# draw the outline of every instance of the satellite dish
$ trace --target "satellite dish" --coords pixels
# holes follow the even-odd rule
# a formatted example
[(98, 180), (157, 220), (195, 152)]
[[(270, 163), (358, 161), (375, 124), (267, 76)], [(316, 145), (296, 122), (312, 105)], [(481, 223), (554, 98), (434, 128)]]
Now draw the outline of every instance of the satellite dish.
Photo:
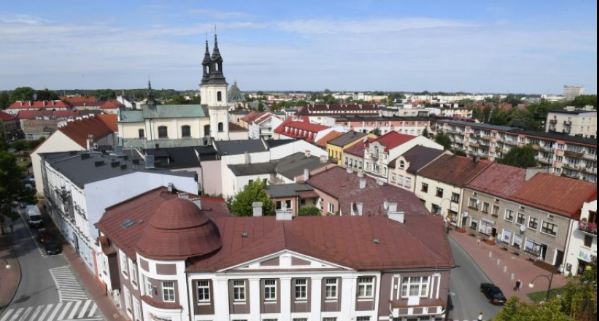
[(526, 230), (526, 227), (523, 225), (520, 226), (520, 230), (523, 234)]

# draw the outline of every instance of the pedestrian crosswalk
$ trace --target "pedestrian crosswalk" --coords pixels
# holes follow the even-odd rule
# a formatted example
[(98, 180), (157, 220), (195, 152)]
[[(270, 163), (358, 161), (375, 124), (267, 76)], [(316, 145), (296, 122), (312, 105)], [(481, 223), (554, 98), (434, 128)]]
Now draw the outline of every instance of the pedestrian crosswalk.
[(75, 277), (69, 266), (57, 267), (59, 268), (50, 269), (50, 273), (55, 283), (58, 290), (60, 302), (74, 302), (88, 299), (88, 296), (81, 286), (79, 282)]
[(84, 301), (75, 301), (63, 302), (56, 304), (52, 304), (35, 307), (22, 308), (7, 310), (3, 315), (0, 321), (75, 321), (102, 321), (103, 317), (99, 315), (99, 312), (95, 303), (91, 300), (86, 300)]

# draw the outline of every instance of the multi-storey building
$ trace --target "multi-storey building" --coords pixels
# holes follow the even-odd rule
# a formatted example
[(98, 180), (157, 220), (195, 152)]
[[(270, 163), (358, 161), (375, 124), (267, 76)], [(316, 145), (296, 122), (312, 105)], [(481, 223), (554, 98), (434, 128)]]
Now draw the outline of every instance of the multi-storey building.
[[(577, 274), (572, 269), (572, 258), (566, 250), (573, 236), (574, 228), (578, 228), (581, 210), (586, 202), (596, 201), (597, 197), (596, 185), (586, 182), (544, 173), (527, 172), (526, 170), (498, 164), (494, 164), (467, 184), (462, 201), (464, 222), (468, 223), (463, 225), (471, 233), (485, 239), (494, 240), (507, 250), (512, 252), (552, 266), (566, 274), (571, 272)], [(565, 265), (565, 261), (570, 261), (570, 266)]]
[(576, 98), (577, 97), (584, 95), (584, 87), (580, 86), (566, 86), (568, 85), (564, 86), (563, 95), (566, 100), (572, 100)]
[(63, 102), (59, 100), (52, 100), (48, 101), (16, 101), (4, 111), (10, 114), (15, 115), (22, 111), (38, 111), (42, 110), (53, 111), (61, 111), (72, 110), (72, 107), (68, 106)]
[(0, 136), (4, 139), (11, 137), (16, 134), (16, 132), (19, 127), (19, 119), (13, 115), (3, 112), (5, 111), (0, 111)]
[(376, 138), (377, 136), (373, 134), (368, 134), (354, 131), (350, 131), (345, 134), (339, 137), (328, 142), (326, 147), (330, 160), (336, 163), (340, 166), (344, 164), (344, 158), (345, 150), (350, 148), (359, 143), (363, 143), (365, 139), (370, 138)]
[(576, 107), (567, 107), (561, 110), (555, 110), (548, 113), (546, 125), (546, 131), (550, 133), (562, 133), (567, 135), (594, 139), (597, 137), (597, 111), (591, 106), (587, 106), (581, 109), (577, 109)]
[(409, 150), (389, 164), (390, 175), (389, 176), (389, 184), (396, 186), (415, 193), (416, 191), (416, 180), (418, 171), (448, 152), (441, 150), (429, 148), (422, 146), (416, 146)]
[(540, 165), (550, 167), (554, 174), (597, 183), (597, 143), (596, 139), (581, 138), (552, 133), (529, 131), (508, 127), (449, 120), (440, 120), (431, 128), (434, 134), (440, 131), (445, 132), (452, 139), (452, 148), (465, 152), (469, 155), (494, 160), (500, 158), (512, 148), (530, 145), (537, 151), (537, 160)]
[(249, 132), (249, 139), (265, 139), (267, 140), (272, 138), (274, 134), (274, 129), (278, 128), (283, 122), (283, 120), (279, 119), (269, 112), (265, 112), (258, 117), (254, 119), (250, 122), (248, 126)]
[(382, 135), (392, 132), (413, 136), (419, 136), (429, 127), (431, 122), (429, 118), (423, 117), (339, 117), (334, 120), (336, 125), (342, 126), (349, 131), (353, 130), (359, 132), (365, 133), (378, 132)]
[(366, 150), (364, 156), (364, 170), (367, 174), (376, 176), (387, 181), (389, 174), (389, 165), (397, 158), (415, 146), (422, 146), (439, 150), (443, 150), (442, 146), (422, 136), (413, 136), (402, 134), (393, 131), (374, 140), (373, 142), (366, 144)]
[[(367, 150), (367, 145), (373, 142), (376, 138), (365, 137), (364, 140), (357, 143), (351, 147), (344, 150), (343, 155), (343, 166), (350, 169), (357, 171), (364, 171), (364, 156)], [(335, 159), (333, 157), (333, 162)]]
[(571, 236), (566, 249), (566, 254), (564, 272), (576, 275), (582, 274), (590, 265), (596, 262), (597, 254), (597, 200), (584, 204), (579, 220), (572, 227), (570, 232)]
[[(403, 213), (389, 211), (388, 215), (329, 217), (293, 217), (282, 211), (275, 217), (262, 217), (258, 208), (255, 217), (231, 217), (225, 212), (208, 210), (161, 188), (142, 195), (109, 209), (98, 224), (103, 252), (103, 272), (113, 277), (113, 297), (117, 298), (123, 312), (133, 320), (147, 321), (152, 320), (215, 320), (318, 320), (358, 320), (362, 321), (415, 319), (442, 320), (446, 318), (450, 271), (454, 264), (442, 221), (437, 217), (408, 212)], [(397, 248), (410, 248), (410, 251), (397, 252)]]
[(296, 113), (296, 116), (302, 117), (306, 117), (313, 123), (324, 125), (332, 125), (327, 123), (327, 121), (332, 118), (343, 117), (366, 116), (379, 116), (379, 107), (376, 105), (306, 105)]

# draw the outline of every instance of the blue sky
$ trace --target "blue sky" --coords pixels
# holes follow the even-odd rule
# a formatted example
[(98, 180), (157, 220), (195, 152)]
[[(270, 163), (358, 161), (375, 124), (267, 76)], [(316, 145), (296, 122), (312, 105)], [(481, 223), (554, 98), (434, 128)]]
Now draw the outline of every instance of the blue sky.
[(149, 77), (156, 88), (195, 89), (201, 78), (201, 64), (207, 32), (212, 46), (215, 24), (218, 29), (220, 48), (225, 60), (224, 71), (229, 82), (237, 81), (242, 90), (324, 90), (371, 91), (452, 91), (511, 93), (561, 93), (563, 85), (584, 85), (587, 93), (597, 93), (597, 1), (585, 0), (495, 0), (434, 1), (430, 0), (374, 0), (294, 1), (270, 0), (166, 1), (111, 0), (95, 1), (66, 0), (56, 1), (36, 0), (2, 1), (0, 8), (0, 91), (23, 86), (54, 89), (143, 88)]

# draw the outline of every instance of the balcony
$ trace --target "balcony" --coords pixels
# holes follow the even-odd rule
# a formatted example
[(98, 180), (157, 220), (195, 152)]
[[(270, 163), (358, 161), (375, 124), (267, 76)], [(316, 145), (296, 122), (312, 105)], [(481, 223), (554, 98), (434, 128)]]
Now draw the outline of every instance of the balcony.
[(548, 165), (551, 166), (553, 165), (553, 160), (551, 158), (539, 157), (538, 160), (539, 163), (542, 164)]
[(592, 222), (590, 223), (583, 221), (582, 220), (579, 224), (578, 229), (582, 232), (589, 235), (597, 236), (597, 224)]
[(585, 155), (584, 154), (583, 152), (565, 151), (564, 154), (564, 155), (568, 157), (581, 158)]
[(558, 123), (557, 119), (552, 119), (551, 121), (550, 119), (550, 124), (555, 125)]
[(569, 121), (567, 120), (563, 122), (564, 126), (571, 126), (572, 125), (572, 121)]
[(553, 146), (544, 145), (546, 146), (542, 146), (541, 149), (542, 151), (547, 152), (554, 152), (554, 150)]
[(584, 173), (597, 175), (597, 168), (589, 168), (587, 167), (583, 169)]
[(518, 142), (513, 140), (507, 140), (506, 139), (505, 144), (512, 146), (517, 146), (518, 144)]
[(566, 163), (564, 164), (564, 168), (575, 171), (580, 171), (581, 169), (581, 167), (580, 166)]
[(583, 156), (584, 159), (588, 160), (592, 160), (597, 161), (597, 156), (596, 154), (592, 155), (594, 154), (585, 153)]

